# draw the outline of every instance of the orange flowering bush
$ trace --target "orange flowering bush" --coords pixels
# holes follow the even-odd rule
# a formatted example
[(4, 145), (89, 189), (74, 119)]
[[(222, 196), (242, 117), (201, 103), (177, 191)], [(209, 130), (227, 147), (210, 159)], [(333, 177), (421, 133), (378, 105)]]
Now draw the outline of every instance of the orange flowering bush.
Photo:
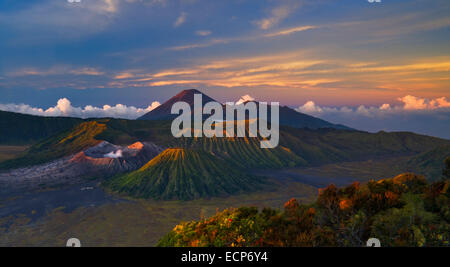
[(316, 203), (306, 205), (292, 199), (285, 203), (283, 211), (267, 208), (260, 210), (254, 207), (243, 207), (236, 209), (227, 209), (207, 219), (179, 224), (159, 242), (158, 246), (227, 246), (231, 247), (264, 246), (363, 246), (369, 238), (375, 237), (381, 240), (383, 246), (449, 246), (450, 220), (450, 182), (445, 180), (428, 185), (423, 177), (408, 173), (393, 178), (370, 182), (362, 186), (358, 183), (342, 188), (332, 185), (320, 190)]

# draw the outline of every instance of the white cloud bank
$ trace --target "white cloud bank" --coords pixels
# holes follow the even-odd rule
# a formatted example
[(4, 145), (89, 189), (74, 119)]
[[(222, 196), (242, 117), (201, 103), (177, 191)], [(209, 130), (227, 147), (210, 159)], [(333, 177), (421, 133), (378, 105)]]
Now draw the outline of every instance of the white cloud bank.
[(402, 112), (415, 111), (427, 111), (441, 109), (445, 109), (450, 108), (450, 101), (448, 101), (446, 97), (442, 97), (434, 99), (427, 99), (408, 95), (397, 99), (403, 103), (402, 105), (392, 107), (390, 104), (383, 104), (378, 107), (367, 107), (362, 105), (355, 109), (354, 108), (344, 107), (337, 108), (333, 107), (324, 107), (318, 106), (315, 102), (311, 101), (306, 102), (303, 106), (301, 106), (296, 109), (297, 111), (313, 115), (317, 115), (329, 113), (335, 113), (356, 114), (368, 116), (375, 116), (385, 114)]
[(319, 106), (315, 102), (311, 101), (306, 102), (303, 106), (298, 107), (296, 110), (334, 123), (343, 124), (356, 129), (372, 132), (385, 131), (409, 131), (443, 138), (450, 139), (450, 101), (443, 97), (432, 99), (426, 99), (409, 95), (398, 99), (401, 104), (397, 105), (384, 104), (377, 107), (369, 107), (362, 105), (356, 108), (346, 107), (331, 107)]
[(45, 109), (30, 106), (25, 104), (0, 104), (0, 110), (20, 113), (43, 116), (62, 116), (69, 117), (92, 118), (106, 117), (130, 119), (135, 119), (158, 107), (161, 103), (155, 101), (146, 108), (138, 108), (121, 104), (118, 104), (114, 106), (106, 105), (102, 107), (96, 107), (88, 105), (83, 108), (81, 107), (74, 107), (67, 98), (58, 99), (57, 105), (44, 110)]

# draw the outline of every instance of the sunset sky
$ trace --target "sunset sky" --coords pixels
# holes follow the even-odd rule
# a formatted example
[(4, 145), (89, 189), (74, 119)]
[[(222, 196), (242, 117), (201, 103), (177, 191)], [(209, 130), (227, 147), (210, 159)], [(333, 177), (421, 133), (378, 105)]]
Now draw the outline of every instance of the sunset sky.
[(57, 101), (65, 98), (75, 107), (112, 105), (121, 104), (146, 110), (154, 101), (163, 102), (184, 88), (197, 88), (220, 101), (236, 100), (243, 95), (249, 95), (258, 100), (277, 101), (296, 108), (300, 111), (321, 115), (345, 111), (341, 107), (357, 109), (363, 105), (369, 112), (371, 107), (380, 112), (388, 110), (439, 110), (448, 121), (448, 113), (441, 110), (450, 108), (450, 2), (446, 0), (383, 0), (379, 3), (370, 3), (366, 0), (234, 0), (221, 1), (201, 0), (83, 0), (71, 3), (67, 0), (1, 0), (0, 8), (0, 107), (24, 104), (45, 110), (56, 105)]

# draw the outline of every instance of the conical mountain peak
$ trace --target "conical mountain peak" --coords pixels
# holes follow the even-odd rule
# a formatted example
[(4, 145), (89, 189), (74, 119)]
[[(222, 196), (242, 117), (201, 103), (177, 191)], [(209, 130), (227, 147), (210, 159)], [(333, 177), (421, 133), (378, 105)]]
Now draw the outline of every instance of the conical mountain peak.
[(184, 102), (188, 103), (192, 108), (194, 104), (194, 94), (202, 94), (202, 101), (203, 105), (209, 102), (217, 102), (214, 99), (204, 94), (196, 89), (188, 89), (182, 91), (176, 95), (171, 98), (167, 101), (153, 110), (139, 118), (141, 120), (164, 120), (173, 119), (175, 116), (171, 112), (172, 106), (177, 102)]

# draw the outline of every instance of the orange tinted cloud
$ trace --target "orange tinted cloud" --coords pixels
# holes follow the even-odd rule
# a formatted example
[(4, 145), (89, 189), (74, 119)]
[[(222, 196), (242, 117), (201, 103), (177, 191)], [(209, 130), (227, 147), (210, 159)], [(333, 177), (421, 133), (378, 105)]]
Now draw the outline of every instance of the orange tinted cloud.
[(124, 79), (133, 78), (134, 76), (134, 74), (127, 72), (123, 72), (125, 73), (121, 73), (113, 77), (116, 79)]
[(168, 69), (153, 73), (134, 73), (134, 79), (123, 81), (119, 87), (134, 86), (163, 86), (184, 85), (188, 87), (202, 86), (211, 87), (242, 88), (241, 87), (258, 89), (264, 87), (275, 90), (282, 90), (284, 99), (292, 101), (299, 97), (300, 93), (332, 100), (339, 105), (339, 101), (350, 100), (356, 103), (369, 99), (373, 103), (387, 101), (408, 95), (416, 95), (435, 99), (436, 103), (446, 103), (436, 99), (442, 96), (448, 97), (448, 92), (442, 89), (450, 86), (450, 58), (444, 57), (412, 59), (401, 61), (396, 60), (388, 61), (360, 61), (347, 58), (343, 59), (322, 55), (321, 50), (302, 50), (242, 57), (217, 58), (213, 59), (196, 59), (180, 68)]
[(408, 95), (398, 99), (400, 101), (404, 103), (404, 107), (403, 108), (407, 110), (418, 110), (429, 109), (446, 108), (450, 107), (450, 101), (448, 101), (446, 97), (442, 97), (434, 99), (429, 100), (424, 98), (415, 97), (415, 96)]

